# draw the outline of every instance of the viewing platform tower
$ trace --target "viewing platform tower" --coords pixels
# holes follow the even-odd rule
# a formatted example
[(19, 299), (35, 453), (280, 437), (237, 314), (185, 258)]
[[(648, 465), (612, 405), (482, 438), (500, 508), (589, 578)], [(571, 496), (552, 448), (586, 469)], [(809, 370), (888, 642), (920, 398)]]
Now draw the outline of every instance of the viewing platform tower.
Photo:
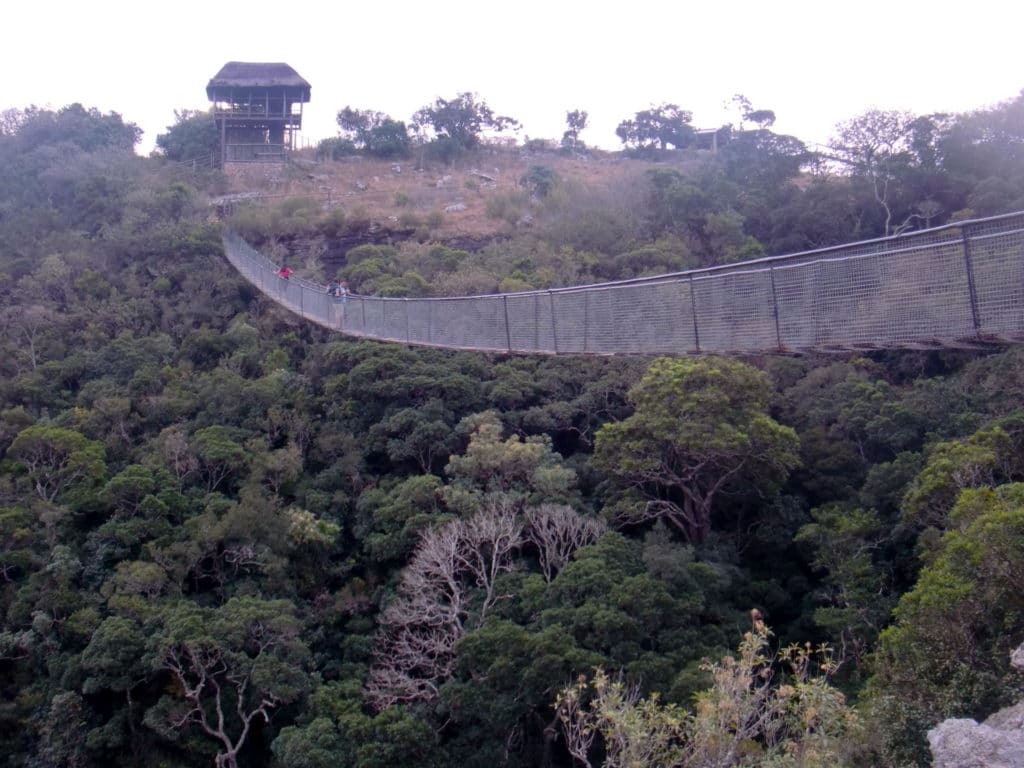
[(209, 82), (206, 89), (208, 97), (214, 106), (214, 114), (220, 136), (220, 161), (222, 166), (228, 163), (283, 162), (289, 152), (295, 148), (296, 135), (301, 128), (303, 105), (310, 101), (311, 85), (286, 63), (228, 62)]

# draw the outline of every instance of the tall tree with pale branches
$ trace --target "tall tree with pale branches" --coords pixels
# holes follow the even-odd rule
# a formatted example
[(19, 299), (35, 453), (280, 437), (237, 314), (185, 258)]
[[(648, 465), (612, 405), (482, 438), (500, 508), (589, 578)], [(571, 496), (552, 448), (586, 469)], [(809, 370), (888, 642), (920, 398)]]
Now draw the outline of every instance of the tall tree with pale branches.
[(367, 698), (376, 709), (383, 709), (395, 703), (434, 699), (453, 670), (456, 643), (469, 630), (479, 625), (501, 595), (496, 591), (498, 577), (513, 568), (513, 556), (522, 544), (522, 524), (511, 502), (496, 501), (465, 520), (452, 520), (425, 533), (402, 577), (397, 596), (383, 611), (374, 654), (375, 659), (366, 688)]

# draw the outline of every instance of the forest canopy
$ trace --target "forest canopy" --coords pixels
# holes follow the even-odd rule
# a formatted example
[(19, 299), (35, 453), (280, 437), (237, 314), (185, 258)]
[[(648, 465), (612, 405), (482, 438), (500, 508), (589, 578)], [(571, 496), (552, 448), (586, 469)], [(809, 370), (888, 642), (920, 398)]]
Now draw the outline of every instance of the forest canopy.
[[(1007, 652), (1024, 640), (1019, 588), (1024, 497), (1024, 356), (1019, 347), (745, 359), (545, 358), (414, 349), (334, 335), (276, 307), (232, 270), (222, 256), (223, 217), (267, 253), (288, 259), (302, 277), (346, 280), (357, 292), (409, 296), (516, 290), (631, 277), (855, 240), (1024, 208), (1024, 97), (959, 116), (868, 112), (840, 127), (829, 152), (812, 152), (798, 138), (772, 133), (772, 111), (742, 103), (744, 119), (713, 152), (697, 145), (686, 109), (670, 103), (623, 119), (625, 154), (611, 158), (585, 145), (586, 111), (573, 107), (562, 143), (500, 149), (480, 137), (513, 124), (472, 93), (429, 103), (407, 123), (371, 109), (341, 108), (342, 156), (405, 163), (394, 220), (361, 208), (357, 190), (329, 201), (297, 195), (217, 211), (209, 203), (234, 183), (226, 172), (177, 163), (210, 139), (208, 115), (181, 111), (153, 158), (135, 156), (140, 131), (121, 116), (79, 106), (6, 111), (0, 128), (0, 472), (0, 749), (11, 766), (614, 766), (653, 760), (685, 767), (716, 753), (722, 765), (930, 765), (925, 732), (945, 717), (985, 717), (1021, 695)], [(423, 180), (462, 170), (494, 230), (486, 238), (444, 237), (444, 216), (415, 208)], [(619, 175), (609, 189), (581, 183), (572, 170), (608, 162)], [(516, 167), (515, 190), (490, 189), (482, 160)], [(303, 182), (338, 165), (332, 150), (293, 166)]]

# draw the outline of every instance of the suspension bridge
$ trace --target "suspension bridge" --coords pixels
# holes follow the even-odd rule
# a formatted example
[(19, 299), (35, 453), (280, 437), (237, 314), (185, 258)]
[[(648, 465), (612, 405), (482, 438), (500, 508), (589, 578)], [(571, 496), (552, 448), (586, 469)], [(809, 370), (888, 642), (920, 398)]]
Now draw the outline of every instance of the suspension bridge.
[(351, 336), (401, 344), (487, 352), (574, 355), (746, 355), (770, 353), (834, 352), (899, 348), (924, 349), (1024, 342), (1024, 211), (824, 249), (624, 281), (506, 294), (427, 298), (391, 298), (351, 295), (343, 300), (327, 294), (327, 286), (293, 276), (287, 280), (277, 276), (278, 267), (232, 231), (224, 232), (226, 258), (244, 277), (275, 302), (313, 322)]

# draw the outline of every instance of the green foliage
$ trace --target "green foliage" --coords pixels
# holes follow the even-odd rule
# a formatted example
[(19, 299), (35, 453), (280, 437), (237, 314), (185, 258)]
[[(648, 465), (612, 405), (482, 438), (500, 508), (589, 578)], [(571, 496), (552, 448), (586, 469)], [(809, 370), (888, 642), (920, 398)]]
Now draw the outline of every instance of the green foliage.
[(550, 193), (553, 187), (557, 182), (557, 176), (552, 168), (546, 166), (536, 165), (530, 168), (519, 180), (520, 185), (528, 188), (533, 195), (539, 198), (547, 197)]
[(430, 129), (434, 137), (433, 144), (440, 158), (449, 161), (460, 154), (479, 145), (482, 132), (487, 131), (502, 132), (507, 129), (518, 127), (518, 122), (512, 118), (496, 114), (478, 95), (470, 92), (464, 92), (451, 99), (437, 98), (433, 104), (425, 106), (415, 113), (412, 123), (420, 130)]
[(105, 456), (102, 445), (73, 430), (41, 425), (35, 425), (20, 431), (6, 453), (23, 467), (37, 495), (45, 502), (53, 502), (64, 495), (76, 491), (87, 491), (96, 485), (106, 474)]
[(273, 206), (242, 205), (231, 215), (231, 226), (242, 236), (259, 242), (276, 237), (311, 235), (318, 233), (321, 226), (337, 230), (345, 221), (344, 215), (337, 212), (325, 212), (319, 200), (308, 196), (287, 197)]
[(18, 114), (13, 121), (16, 128), (8, 135), (18, 141), (22, 152), (46, 145), (53, 145), (67, 142), (84, 151), (94, 151), (102, 149), (114, 149), (131, 151), (141, 138), (142, 131), (132, 123), (126, 123), (118, 113), (112, 112), (105, 115), (94, 108), (87, 109), (77, 102), (55, 111), (34, 107), (30, 107)]
[(433, 475), (421, 475), (407, 478), (388, 490), (372, 489), (359, 496), (358, 511), (369, 519), (368, 530), (359, 532), (371, 559), (376, 562), (391, 560), (402, 561), (410, 554), (421, 532), (437, 521), (442, 511), (441, 501), (442, 481)]
[(909, 486), (903, 501), (903, 519), (909, 524), (919, 526), (932, 526), (942, 529), (949, 527), (948, 514), (963, 489), (981, 486), (992, 486), (1020, 477), (1024, 471), (1024, 466), (1021, 462), (1021, 441), (1024, 437), (1024, 415), (1019, 413), (994, 423), (978, 431), (966, 440), (938, 443), (928, 451), (926, 465)]
[(350, 139), (339, 137), (323, 138), (317, 145), (316, 154), (319, 159), (325, 159), (340, 160), (356, 153), (357, 148), (354, 142)]
[(567, 129), (563, 134), (561, 141), (561, 145), (564, 150), (571, 152), (579, 152), (585, 149), (585, 145), (579, 138), (579, 134), (587, 127), (588, 119), (588, 115), (587, 111), (579, 110), (572, 110), (566, 112), (566, 121)]
[(152, 669), (168, 671), (181, 693), (164, 696), (146, 715), (146, 723), (159, 732), (171, 736), (175, 730), (193, 724), (218, 743), (217, 764), (235, 768), (255, 717), (268, 722), (270, 712), (282, 705), (293, 703), (308, 692), (309, 682), (304, 668), (309, 651), (299, 637), (301, 623), (297, 620), (293, 605), (286, 600), (266, 601), (246, 597), (233, 599), (216, 609), (201, 608), (185, 601), (173, 605), (162, 615), (158, 629), (148, 640), (147, 659)]
[(825, 604), (814, 611), (814, 619), (847, 658), (841, 659), (859, 669), (888, 619), (892, 604), (885, 575), (875, 558), (885, 538), (884, 526), (875, 511), (834, 504), (812, 510), (813, 522), (801, 528), (795, 541), (809, 543), (815, 551), (810, 564), (824, 573), (823, 584), (817, 599)]
[(765, 413), (770, 393), (766, 376), (757, 370), (733, 360), (704, 358), (693, 360), (657, 359), (629, 396), (636, 409), (633, 415), (620, 423), (603, 425), (597, 436), (593, 463), (613, 481), (609, 509), (623, 522), (664, 519), (695, 542), (705, 541), (712, 528), (712, 505), (717, 494), (745, 482), (768, 493), (784, 481), (789, 471), (798, 464), (798, 439), (792, 429), (780, 425)]
[(424, 722), (402, 708), (394, 707), (372, 716), (365, 714), (362, 707), (358, 687), (331, 682), (317, 688), (310, 697), (310, 710), (303, 724), (284, 728), (272, 745), (274, 756), (283, 768), (383, 768), (396, 765), (429, 768), (443, 764), (438, 734)]
[(712, 179), (706, 180), (689, 178), (672, 169), (658, 168), (648, 171), (649, 181), (647, 223), (653, 237), (672, 235), (686, 238), (697, 255), (700, 266), (762, 256), (764, 247), (744, 231), (745, 220), (742, 214), (732, 208), (735, 189), (724, 179)]
[(795, 137), (777, 134), (763, 128), (755, 131), (743, 131), (731, 137), (720, 150), (723, 169), (730, 181), (741, 185), (746, 189), (763, 193), (778, 190), (780, 186), (797, 177), (804, 165), (812, 158), (804, 143)]
[[(863, 697), (863, 675), (875, 671), (870, 698), (891, 763), (912, 761), (922, 732), (948, 711), (979, 717), (1022, 693), (1003, 656), (1018, 628), (1016, 492), (996, 487), (1020, 479), (1021, 351), (872, 353), (866, 357), (760, 361), (772, 378), (710, 360), (660, 364), (665, 387), (628, 399), (648, 361), (469, 355), (345, 340), (270, 307), (221, 258), (220, 229), (203, 203), (221, 184), (133, 154), (136, 129), (117, 116), (75, 106), (0, 115), (0, 630), (0, 752), (10, 765), (211, 766), (218, 756), (247, 765), (568, 765), (551, 693), (596, 667), (614, 669), (649, 702), (656, 689), (681, 712), (716, 678), (702, 657), (720, 657), (750, 604), (759, 604), (784, 637), (826, 636), (844, 660), (841, 681), (848, 694)], [(264, 207), (239, 206), (235, 221), (270, 255), (382, 295), (441, 295), (557, 286), (670, 271), (758, 254), (820, 246), (884, 233), (885, 217), (866, 167), (841, 175), (807, 157), (798, 140), (769, 132), (770, 113), (745, 105), (746, 130), (719, 133), (718, 153), (665, 153), (652, 171), (644, 160), (560, 157), (550, 142), (532, 142), (538, 167), (494, 149), (505, 180), (525, 174), (543, 200), (530, 202), (528, 189), (476, 189), (504, 236), (489, 241), (432, 242), (444, 216), (420, 214), (414, 243), (398, 231), (371, 233), (368, 211), (324, 211), (318, 200), (298, 194)], [(911, 119), (887, 189), (892, 229), (1021, 207), (1020, 98), (969, 114)], [(397, 597), (437, 593), (407, 584), (407, 571), (444, 531), (458, 533), (455, 613), (463, 623), (451, 645), (425, 660), (442, 665), (433, 697), (371, 713), (362, 690), (390, 648), (376, 641)], [(613, 534), (595, 519), (683, 497), (682, 486), (633, 485), (625, 470), (744, 444), (744, 436), (768, 452), (730, 475), (711, 502), (710, 533), (698, 543), (672, 524), (621, 517)], [(231, 660), (221, 677), (225, 723), (218, 733), (212, 685), (199, 697), (214, 735), (204, 730), (177, 673), (158, 664), (158, 649)], [(753, 740), (736, 751), (750, 764), (791, 764), (798, 759)], [(421, 163), (464, 147), (427, 124)], [(242, 734), (259, 692), (280, 699)], [(284, 632), (258, 663), (253, 633)], [(168, 130), (189, 147), (195, 114)], [(235, 684), (255, 667), (240, 712)], [(897, 624), (875, 644), (902, 594)], [(802, 467), (788, 472), (797, 449), (789, 427), (799, 435)], [(438, 625), (424, 620), (416, 639), (435, 637)], [(511, 537), (481, 535), (497, 519)], [(387, 239), (344, 251), (355, 237)], [(356, 144), (340, 137), (330, 147), (354, 153)], [(811, 765), (828, 746), (803, 751)], [(410, 187), (393, 198), (426, 199)]]
[(445, 488), (445, 500), (452, 509), (465, 514), (498, 495), (510, 498), (519, 503), (539, 504), (544, 501), (569, 502), (574, 501), (575, 471), (562, 465), (561, 457), (553, 452), (550, 438), (543, 436), (528, 437), (524, 441), (516, 435), (502, 440), (503, 427), (496, 413), (489, 411), (462, 419), (458, 426), (459, 432), (469, 436), (469, 442), (464, 455), (452, 455), (445, 469), (452, 482)]
[(220, 137), (212, 111), (175, 110), (175, 124), (167, 127), (167, 132), (156, 137), (156, 145), (169, 160), (180, 162), (195, 160), (212, 160), (219, 157), (220, 147)]
[(408, 156), (411, 142), (404, 122), (397, 121), (382, 113), (368, 110), (359, 110), (346, 106), (337, 114), (337, 122), (355, 146), (362, 149), (370, 156), (386, 159), (402, 158)]
[(678, 149), (685, 148), (693, 141), (694, 131), (691, 125), (692, 112), (680, 109), (678, 105), (664, 103), (636, 113), (634, 119), (622, 121), (616, 129), (616, 134), (624, 145), (640, 152), (649, 152), (655, 149), (665, 150), (670, 145)]
[(1019, 676), (1009, 667), (1009, 653), (1024, 633), (1024, 610), (1018, 589), (1020, 565), (1024, 560), (1024, 484), (963, 490), (949, 515), (954, 528), (943, 535), (929, 554), (915, 587), (901, 598), (895, 610), (896, 624), (883, 631), (866, 697), (875, 727), (881, 732), (888, 756), (905, 763), (927, 765), (928, 754), (924, 739), (925, 731), (947, 717), (970, 717), (978, 720), (1021, 695)]
[(246, 464), (248, 458), (245, 451), (239, 444), (239, 431), (230, 427), (215, 425), (198, 430), (193, 437), (191, 442), (202, 473), (206, 481), (207, 490), (212, 492), (226, 479), (233, 474), (238, 473)]

